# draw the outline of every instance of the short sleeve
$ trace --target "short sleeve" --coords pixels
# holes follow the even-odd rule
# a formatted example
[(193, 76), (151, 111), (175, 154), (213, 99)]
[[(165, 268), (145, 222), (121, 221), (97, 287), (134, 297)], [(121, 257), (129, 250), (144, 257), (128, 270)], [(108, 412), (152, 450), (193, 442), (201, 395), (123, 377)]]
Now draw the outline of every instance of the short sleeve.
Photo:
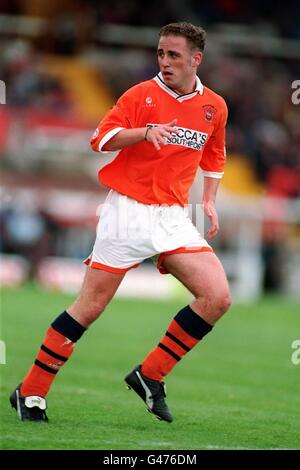
[(98, 125), (90, 141), (92, 149), (99, 152), (108, 153), (102, 150), (103, 146), (115, 135), (122, 129), (135, 128), (137, 101), (137, 91), (134, 89), (138, 87), (133, 87), (126, 92), (121, 96), (113, 107), (103, 118)]
[(226, 160), (226, 145), (225, 130), (227, 121), (228, 113), (227, 107), (225, 102), (222, 98), (222, 106), (220, 106), (220, 116), (217, 125), (207, 143), (204, 148), (202, 158), (200, 162), (200, 167), (203, 171), (204, 176), (207, 176), (217, 178), (222, 178), (224, 171), (225, 164)]

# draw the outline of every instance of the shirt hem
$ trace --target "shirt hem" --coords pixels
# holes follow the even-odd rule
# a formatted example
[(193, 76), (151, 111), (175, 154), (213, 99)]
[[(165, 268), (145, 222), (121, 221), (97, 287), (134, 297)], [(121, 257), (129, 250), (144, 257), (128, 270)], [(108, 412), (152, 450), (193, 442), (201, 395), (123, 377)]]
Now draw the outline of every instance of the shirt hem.
[(127, 192), (113, 185), (106, 183), (102, 180), (100, 176), (99, 175), (99, 180), (101, 184), (108, 188), (113, 190), (123, 195), (130, 197), (130, 198), (147, 205), (179, 205), (183, 207), (188, 204), (188, 199), (187, 201), (182, 203), (182, 202), (176, 199), (176, 200), (172, 202), (160, 201), (150, 201), (149, 199), (143, 198), (139, 195), (135, 193), (127, 191)]

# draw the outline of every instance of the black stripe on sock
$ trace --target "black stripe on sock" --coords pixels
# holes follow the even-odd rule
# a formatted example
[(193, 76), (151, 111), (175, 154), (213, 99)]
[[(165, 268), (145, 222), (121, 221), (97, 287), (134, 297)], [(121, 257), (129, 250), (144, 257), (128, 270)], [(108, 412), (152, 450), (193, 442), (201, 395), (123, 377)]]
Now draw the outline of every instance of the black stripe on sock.
[(36, 365), (46, 371), (52, 374), (57, 374), (58, 370), (55, 370), (49, 367), (38, 360), (36, 358), (35, 362), (35, 366)]
[(54, 358), (59, 360), (62, 361), (66, 362), (68, 359), (69, 358), (60, 355), (49, 349), (43, 344), (41, 346), (41, 350), (42, 350), (53, 357)]
[(174, 319), (184, 331), (194, 338), (199, 340), (203, 338), (206, 334), (210, 332), (213, 327), (197, 314), (188, 306), (185, 306), (174, 318)]
[(65, 311), (57, 317), (51, 325), (55, 330), (73, 342), (77, 342), (86, 330), (86, 328), (79, 323)]
[(176, 337), (173, 335), (168, 331), (167, 331), (165, 335), (169, 337), (171, 339), (176, 343), (183, 349), (187, 352), (188, 352), (192, 349), (187, 346), (181, 341)]
[(161, 343), (159, 343), (158, 346), (159, 347), (162, 349), (174, 358), (177, 362), (181, 360), (181, 358), (170, 349), (168, 347)]

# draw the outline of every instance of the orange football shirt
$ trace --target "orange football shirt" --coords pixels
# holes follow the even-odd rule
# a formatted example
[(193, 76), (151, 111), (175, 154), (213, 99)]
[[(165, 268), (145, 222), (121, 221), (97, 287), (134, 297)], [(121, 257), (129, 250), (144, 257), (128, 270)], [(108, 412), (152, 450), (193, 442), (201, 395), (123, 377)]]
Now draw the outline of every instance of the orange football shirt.
[(122, 129), (138, 128), (150, 125), (158, 125), (167, 123), (177, 118), (176, 128), (180, 130), (178, 135), (174, 134), (168, 140), (168, 144), (157, 151), (151, 142), (144, 141), (121, 149), (114, 160), (99, 171), (99, 179), (104, 185), (145, 204), (178, 204), (183, 205), (187, 204), (189, 191), (199, 166), (203, 171), (205, 176), (221, 178), (223, 174), (225, 159), (225, 127), (227, 119), (227, 108), (224, 99), (208, 88), (203, 86), (198, 76), (195, 91), (185, 95), (180, 95), (165, 84), (160, 73), (156, 77), (132, 87), (121, 96), (114, 107), (110, 110), (99, 124), (91, 140), (93, 150), (101, 152), (105, 144)]

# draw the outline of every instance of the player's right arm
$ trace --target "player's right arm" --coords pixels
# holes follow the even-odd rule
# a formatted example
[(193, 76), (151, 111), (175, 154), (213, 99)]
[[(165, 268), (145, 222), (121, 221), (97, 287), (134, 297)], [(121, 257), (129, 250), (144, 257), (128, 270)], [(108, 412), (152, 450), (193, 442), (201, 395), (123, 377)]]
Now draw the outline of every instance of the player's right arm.
[(160, 145), (167, 145), (166, 139), (171, 137), (172, 133), (177, 131), (175, 127), (177, 119), (171, 120), (171, 122), (157, 126), (148, 126), (139, 128), (127, 129), (122, 129), (109, 140), (103, 147), (103, 151), (113, 151), (121, 149), (125, 147), (139, 143), (145, 140), (148, 142), (152, 143), (157, 150), (160, 150)]
[(139, 93), (139, 85), (130, 89), (120, 97), (115, 106), (107, 113), (99, 124), (91, 140), (91, 145), (94, 150), (103, 153), (120, 150), (125, 147), (143, 142), (145, 140), (150, 143), (159, 151), (162, 145), (166, 145), (166, 139), (170, 137), (172, 133), (177, 132), (176, 127), (176, 118), (167, 123), (154, 126), (148, 126), (140, 120), (139, 115), (140, 102)]

